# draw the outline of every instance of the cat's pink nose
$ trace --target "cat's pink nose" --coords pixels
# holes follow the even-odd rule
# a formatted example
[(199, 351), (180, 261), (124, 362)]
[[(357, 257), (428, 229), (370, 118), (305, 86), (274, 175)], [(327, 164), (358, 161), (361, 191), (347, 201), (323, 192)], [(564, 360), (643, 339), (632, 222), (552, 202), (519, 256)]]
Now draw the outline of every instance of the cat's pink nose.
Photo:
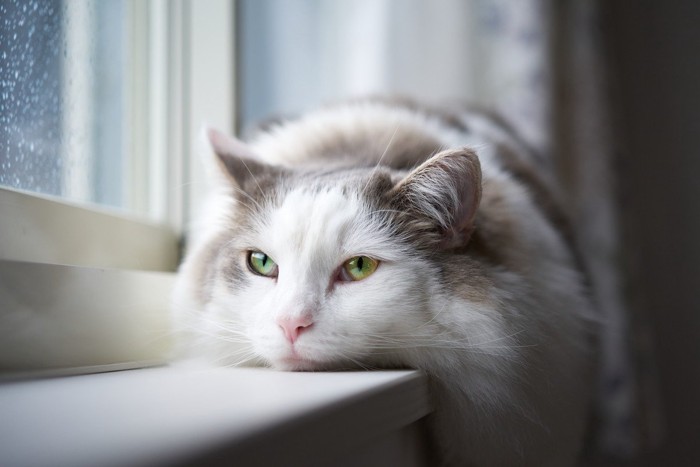
[(280, 317), (276, 321), (283, 331), (288, 341), (293, 344), (297, 340), (299, 335), (313, 324), (311, 317), (307, 315), (295, 317)]

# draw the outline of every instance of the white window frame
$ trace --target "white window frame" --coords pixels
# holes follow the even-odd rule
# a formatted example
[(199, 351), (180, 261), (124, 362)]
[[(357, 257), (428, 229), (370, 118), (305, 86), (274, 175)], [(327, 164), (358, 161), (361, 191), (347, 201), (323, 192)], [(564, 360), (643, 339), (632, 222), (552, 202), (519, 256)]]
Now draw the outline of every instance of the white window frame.
[[(148, 38), (149, 50), (132, 50), (132, 68), (140, 72), (147, 66), (149, 80), (132, 79), (131, 117), (135, 128), (129, 150), (152, 155), (129, 168), (141, 182), (135, 187), (136, 197), (151, 207), (164, 222), (157, 224), (97, 207), (80, 206), (60, 199), (0, 187), (0, 377), (14, 376), (30, 372), (73, 373), (135, 367), (166, 360), (169, 353), (169, 297), (179, 256), (179, 239), (183, 236), (206, 183), (198, 159), (200, 127), (204, 121), (230, 132), (234, 127), (234, 4), (226, 0), (152, 0), (148, 2), (128, 0), (134, 35)], [(149, 183), (150, 175), (167, 172), (166, 182)]]

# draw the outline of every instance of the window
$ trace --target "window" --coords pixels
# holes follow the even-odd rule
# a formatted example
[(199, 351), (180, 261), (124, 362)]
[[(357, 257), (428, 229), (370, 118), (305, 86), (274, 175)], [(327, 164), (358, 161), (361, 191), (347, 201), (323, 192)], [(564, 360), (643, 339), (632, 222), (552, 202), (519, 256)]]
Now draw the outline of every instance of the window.
[(160, 186), (166, 171), (152, 170), (146, 156), (150, 148), (147, 128), (155, 127), (148, 117), (157, 117), (159, 102), (149, 102), (149, 76), (160, 64), (156, 61), (149, 63), (149, 46), (158, 47), (157, 40), (150, 40), (146, 30), (149, 12), (148, 4), (122, 1), (49, 1), (15, 1), (3, 3), (2, 80), (2, 124), (0, 136), (3, 145), (0, 181), (5, 186), (58, 196), (69, 200), (111, 206), (157, 219), (162, 218), (162, 213), (148, 197), (153, 195), (143, 188), (146, 179)]
[(224, 0), (181, 1), (149, 0), (13, 0), (0, 4), (0, 269), (0, 372), (13, 373), (34, 370), (86, 371), (86, 367), (136, 366), (165, 357), (168, 344), (167, 302), (178, 257), (178, 242), (190, 219), (189, 211), (205, 185), (196, 156), (199, 129), (204, 120), (229, 131), (233, 126), (233, 4)]

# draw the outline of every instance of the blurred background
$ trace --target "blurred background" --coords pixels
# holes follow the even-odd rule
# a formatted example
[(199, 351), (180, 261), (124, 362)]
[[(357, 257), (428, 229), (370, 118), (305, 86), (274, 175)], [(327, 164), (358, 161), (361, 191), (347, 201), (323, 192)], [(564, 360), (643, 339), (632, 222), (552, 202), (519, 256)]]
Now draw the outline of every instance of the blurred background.
[(700, 297), (697, 293), (700, 277), (700, 187), (694, 176), (700, 172), (700, 57), (695, 51), (700, 45), (700, 29), (695, 26), (700, 17), (700, 3), (691, 1), (661, 2), (641, 1), (632, 5), (626, 2), (604, 2), (603, 28), (612, 82), (610, 100), (616, 115), (617, 148), (614, 159), (616, 191), (621, 223), (621, 240), (626, 294), (630, 315), (648, 318), (658, 367), (665, 432), (658, 449), (636, 461), (633, 465), (697, 465), (700, 460), (700, 447), (697, 434), (700, 415)]
[(5, 0), (0, 3), (0, 185), (168, 224), (184, 234), (206, 183), (196, 161), (197, 132), (204, 120), (232, 132), (241, 131), (270, 116), (294, 115), (328, 101), (366, 94), (402, 94), (433, 102), (467, 102), (500, 112), (540, 155), (542, 174), (562, 185), (562, 202), (573, 216), (607, 323), (601, 384), (598, 390), (596, 448), (627, 465), (700, 465), (700, 357), (700, 205), (700, 86), (700, 3), (693, 0), (618, 2), (587, 0), (223, 0)]

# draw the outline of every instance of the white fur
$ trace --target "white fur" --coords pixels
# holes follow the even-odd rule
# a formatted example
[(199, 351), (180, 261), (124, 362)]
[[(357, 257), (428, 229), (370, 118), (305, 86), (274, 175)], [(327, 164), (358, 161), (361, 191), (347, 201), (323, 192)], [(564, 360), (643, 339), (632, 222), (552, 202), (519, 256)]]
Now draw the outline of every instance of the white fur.
[[(396, 241), (398, 233), (383, 225), (357, 193), (343, 192), (341, 187), (324, 187), (320, 192), (302, 188), (291, 191), (278, 205), (271, 206), (247, 237), (255, 241), (245, 247), (263, 251), (279, 265), (278, 279), (249, 275), (249, 285), (235, 294), (218, 282), (209, 304), (196, 303), (190, 275), (206, 242), (226, 227), (224, 222), (212, 221), (182, 267), (174, 303), (179, 316), (196, 316), (184, 326), (198, 329), (197, 347), (203, 345), (221, 363), (261, 362), (283, 370), (363, 368), (402, 366), (421, 368), (431, 374), (437, 406), (432, 423), (445, 465), (573, 465), (580, 447), (589, 394), (591, 356), (585, 337), (592, 315), (570, 255), (557, 232), (546, 221), (525, 191), (501, 168), (487, 136), (464, 135), (433, 118), (411, 111), (371, 103), (318, 111), (264, 135), (252, 145), (252, 151), (266, 161), (291, 166), (306, 163), (310, 148), (316, 140), (366, 132), (386, 138), (395, 132), (419, 132), (438, 139), (447, 147), (477, 145), (484, 179), (500, 186), (518, 241), (512, 247), (512, 257), (524, 266), (522, 271), (498, 270), (480, 300), (452, 294), (441, 282), (438, 268)], [(360, 254), (381, 260), (377, 272), (360, 282), (333, 283), (334, 274), (344, 261)], [(277, 323), (277, 318), (310, 312), (314, 321), (292, 347)], [(220, 209), (235, 209), (230, 194), (221, 193), (209, 219), (220, 219)]]
[[(419, 275), (421, 264), (399, 263), (405, 256), (400, 248), (372, 224), (372, 216), (358, 199), (347, 199), (336, 189), (317, 194), (303, 191), (292, 191), (257, 232), (258, 243), (253, 247), (267, 253), (278, 265), (280, 272), (277, 281), (253, 275), (253, 285), (236, 298), (236, 307), (256, 353), (274, 366), (286, 369), (311, 369), (345, 362), (347, 367), (354, 367), (366, 357), (376, 334), (399, 333), (403, 327), (415, 327), (419, 322), (412, 316), (418, 312), (410, 290), (423, 282)], [(334, 273), (347, 259), (358, 255), (367, 255), (382, 261), (377, 271), (364, 281), (331, 284)], [(303, 360), (293, 363), (287, 362), (291, 348), (275, 321), (281, 316), (296, 316), (308, 309), (313, 310), (313, 329), (302, 334), (295, 344), (295, 351)], [(402, 310), (405, 320), (398, 324), (394, 312)]]

